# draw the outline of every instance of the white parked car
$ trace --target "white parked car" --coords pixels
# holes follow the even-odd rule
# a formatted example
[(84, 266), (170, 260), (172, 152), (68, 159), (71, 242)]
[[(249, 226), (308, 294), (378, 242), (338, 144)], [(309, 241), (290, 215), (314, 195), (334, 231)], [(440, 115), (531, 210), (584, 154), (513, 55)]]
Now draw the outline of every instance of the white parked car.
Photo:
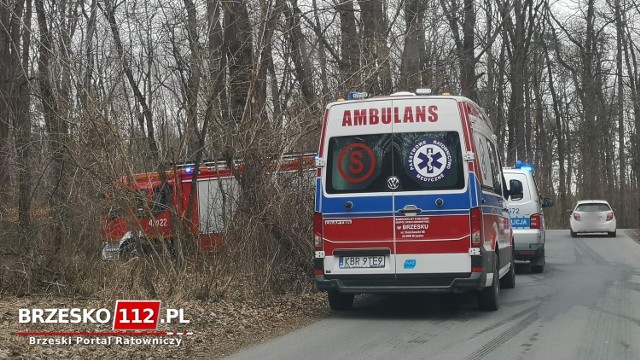
[(611, 208), (608, 202), (604, 200), (584, 200), (578, 201), (576, 205), (570, 213), (570, 231), (572, 237), (577, 237), (577, 233), (607, 233), (609, 237), (616, 237), (616, 225), (615, 210)]

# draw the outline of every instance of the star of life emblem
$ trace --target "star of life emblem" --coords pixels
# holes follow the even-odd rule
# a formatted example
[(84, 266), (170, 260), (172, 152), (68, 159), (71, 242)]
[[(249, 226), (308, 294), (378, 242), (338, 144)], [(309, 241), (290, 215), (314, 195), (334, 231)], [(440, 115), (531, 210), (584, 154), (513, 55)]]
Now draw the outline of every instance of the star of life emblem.
[(409, 169), (416, 178), (424, 182), (435, 182), (445, 177), (447, 172), (451, 167), (452, 161), (452, 157), (449, 150), (442, 142), (435, 140), (423, 140), (414, 146), (408, 157)]

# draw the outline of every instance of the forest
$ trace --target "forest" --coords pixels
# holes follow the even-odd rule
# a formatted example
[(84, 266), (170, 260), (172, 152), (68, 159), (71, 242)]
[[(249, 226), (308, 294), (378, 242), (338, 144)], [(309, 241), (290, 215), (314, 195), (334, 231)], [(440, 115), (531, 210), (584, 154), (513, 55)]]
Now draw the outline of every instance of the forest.
[[(110, 286), (121, 294), (139, 287), (144, 295), (184, 293), (193, 297), (219, 296), (231, 282), (245, 276), (272, 292), (298, 290), (309, 286), (312, 249), (311, 227), (313, 190), (280, 186), (266, 170), (271, 160), (288, 153), (316, 152), (325, 105), (355, 90), (378, 96), (420, 88), (469, 97), (485, 109), (494, 126), (504, 166), (512, 166), (517, 159), (533, 164), (541, 193), (556, 200), (554, 207), (546, 210), (547, 228), (567, 228), (566, 210), (578, 199), (605, 198), (616, 208), (619, 228), (639, 227), (640, 203), (640, 28), (635, 26), (640, 17), (640, 4), (635, 0), (179, 0), (0, 0), (0, 264), (0, 294), (52, 290), (94, 295)], [(164, 170), (177, 162), (244, 159), (245, 171), (237, 175), (240, 188), (239, 210), (227, 232), (228, 251), (204, 257), (186, 246), (168, 261), (145, 260), (124, 264), (100, 264), (101, 222), (110, 206), (104, 198), (119, 178), (141, 172)], [(105, 285), (106, 275), (127, 280)], [(268, 273), (267, 280), (254, 275)]]

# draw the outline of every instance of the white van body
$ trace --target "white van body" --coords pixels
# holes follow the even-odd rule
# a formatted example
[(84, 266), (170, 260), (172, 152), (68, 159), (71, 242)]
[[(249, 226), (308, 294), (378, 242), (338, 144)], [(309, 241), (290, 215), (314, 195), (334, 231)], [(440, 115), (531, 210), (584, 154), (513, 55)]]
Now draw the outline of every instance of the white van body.
[(519, 181), (522, 185), (523, 193), (522, 198), (509, 198), (509, 209), (514, 237), (514, 244), (516, 260), (530, 261), (531, 267), (531, 271), (535, 273), (540, 273), (544, 271), (545, 259), (545, 250), (546, 230), (543, 209), (545, 205), (550, 206), (554, 203), (549, 199), (544, 199), (539, 195), (533, 172), (529, 170), (514, 168), (504, 168), (504, 174), (507, 184), (513, 181)]
[(505, 287), (515, 287), (512, 237), (506, 200), (507, 193), (495, 137), (490, 121), (481, 108), (467, 98), (454, 96), (427, 96), (404, 92), (384, 97), (335, 102), (327, 105), (319, 149), (314, 222), (316, 283), (319, 289), (328, 291), (329, 303), (333, 309), (343, 310), (351, 307), (354, 294), (373, 293), (438, 292), (450, 293), (477, 292), (480, 309), (497, 310), (500, 283)]

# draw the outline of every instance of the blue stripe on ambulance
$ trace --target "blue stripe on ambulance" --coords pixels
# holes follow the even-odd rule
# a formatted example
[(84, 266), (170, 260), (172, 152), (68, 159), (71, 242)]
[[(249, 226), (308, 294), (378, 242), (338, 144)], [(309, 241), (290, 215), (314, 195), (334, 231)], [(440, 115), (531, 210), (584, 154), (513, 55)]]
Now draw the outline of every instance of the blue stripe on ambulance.
[[(464, 213), (469, 214), (469, 196), (467, 192), (455, 194), (422, 194), (410, 195), (411, 193), (406, 192), (404, 193), (396, 194), (395, 201), (395, 206), (398, 210), (408, 204), (415, 205), (422, 209), (423, 213), (426, 211), (432, 211), (436, 212), (443, 211), (464, 210)], [(443, 199), (443, 206), (439, 207), (435, 204), (437, 199)]]
[(480, 186), (477, 181), (479, 181), (478, 180), (473, 172), (469, 172), (469, 194), (471, 202), (471, 207), (477, 207), (478, 205), (478, 201), (476, 189)]
[[(320, 177), (316, 181), (316, 196), (315, 203), (316, 211), (321, 212), (326, 215), (336, 215), (342, 217), (361, 217), (390, 216), (394, 207), (392, 193), (378, 193), (381, 195), (370, 195), (364, 196), (356, 194), (352, 196), (338, 197), (328, 197), (323, 195)], [(470, 173), (469, 186), (466, 192), (454, 194), (419, 194), (413, 195), (409, 192), (395, 193), (395, 208), (401, 208), (407, 204), (418, 205), (422, 210), (421, 215), (460, 215), (469, 214), (469, 208), (478, 206), (478, 199), (475, 192), (479, 185), (474, 173)], [(487, 194), (485, 198), (485, 205), (498, 206), (499, 195)], [(355, 204), (353, 211), (347, 211), (344, 205), (346, 201), (351, 201)], [(435, 205), (437, 199), (441, 199), (445, 202), (442, 208)]]
[(316, 184), (315, 201), (315, 212), (319, 212), (321, 211), (321, 207), (322, 189), (321, 178), (317, 176), (316, 180)]
[(322, 212), (325, 216), (330, 214), (339, 213), (344, 213), (349, 212), (345, 207), (345, 203), (350, 200), (353, 204), (353, 216), (364, 213), (377, 213), (379, 216), (385, 214), (389, 216), (392, 212), (393, 206), (393, 199), (390, 193), (385, 193), (385, 195), (373, 196), (358, 196), (336, 197), (332, 198), (328, 197), (322, 197)]

